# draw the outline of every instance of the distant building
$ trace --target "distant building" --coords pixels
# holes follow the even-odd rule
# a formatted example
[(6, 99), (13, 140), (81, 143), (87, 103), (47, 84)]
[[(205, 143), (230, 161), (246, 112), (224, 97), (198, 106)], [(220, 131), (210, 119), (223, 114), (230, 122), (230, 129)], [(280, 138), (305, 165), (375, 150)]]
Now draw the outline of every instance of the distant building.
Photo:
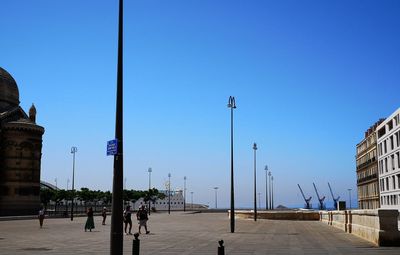
[[(182, 210), (184, 209), (184, 199), (182, 190), (179, 190), (175, 191), (171, 191), (170, 202), (171, 202), (170, 209), (171, 211)], [(154, 202), (156, 203), (151, 203), (151, 207), (153, 208), (153, 207), (158, 211), (163, 211), (168, 210), (168, 204), (169, 200), (168, 195), (168, 190), (163, 190), (159, 192), (165, 194), (165, 198), (163, 199), (158, 199)], [(194, 204), (188, 203), (186, 200), (186, 209), (189, 210), (208, 209), (208, 206), (199, 204)], [(133, 209), (138, 209), (141, 205), (145, 204), (144, 205), (148, 206), (148, 201), (146, 204), (142, 198), (134, 203), (133, 203)]]
[(379, 164), (379, 174), (380, 196), (380, 200), (381, 208), (390, 209), (400, 209), (400, 108), (399, 108), (377, 127), (378, 158)]
[(16, 215), (37, 214), (40, 204), (39, 194), (40, 188), (40, 170), (41, 160), (42, 138), (44, 131), (43, 127), (36, 125), (36, 110), (33, 103), (29, 111), (29, 117), (19, 105), (19, 93), (17, 85), (12, 76), (6, 71), (0, 67), (0, 215)]
[(356, 164), (357, 182), (358, 204), (358, 209), (375, 209), (380, 207), (379, 198), (378, 168), (377, 147), (376, 127), (385, 119), (381, 119), (368, 129), (365, 133), (364, 139), (356, 146)]

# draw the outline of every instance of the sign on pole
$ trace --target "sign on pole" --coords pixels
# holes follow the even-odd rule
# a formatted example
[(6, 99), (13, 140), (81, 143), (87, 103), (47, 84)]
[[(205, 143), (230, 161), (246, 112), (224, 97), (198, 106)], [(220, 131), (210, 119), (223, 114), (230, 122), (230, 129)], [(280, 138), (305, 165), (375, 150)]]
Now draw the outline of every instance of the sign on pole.
[(118, 151), (118, 140), (116, 139), (112, 140), (111, 140), (107, 142), (107, 156), (113, 155), (117, 155)]

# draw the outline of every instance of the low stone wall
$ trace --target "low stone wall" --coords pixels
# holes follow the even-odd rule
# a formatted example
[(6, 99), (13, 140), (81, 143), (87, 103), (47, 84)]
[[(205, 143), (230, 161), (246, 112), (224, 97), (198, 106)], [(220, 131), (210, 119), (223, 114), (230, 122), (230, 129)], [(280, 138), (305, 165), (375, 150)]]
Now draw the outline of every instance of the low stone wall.
[[(283, 220), (313, 220), (318, 221), (320, 218), (319, 212), (315, 211), (257, 211), (257, 219)], [(235, 217), (238, 218), (253, 219), (254, 217), (254, 213), (253, 211), (235, 210)], [(230, 218), (230, 210), (228, 210), (228, 215)]]
[(398, 221), (399, 211), (395, 210), (381, 209), (375, 210), (356, 210), (334, 211), (320, 211), (320, 220), (328, 224), (341, 229), (346, 232), (351, 233), (376, 244), (380, 246), (400, 246), (400, 233), (398, 229)]

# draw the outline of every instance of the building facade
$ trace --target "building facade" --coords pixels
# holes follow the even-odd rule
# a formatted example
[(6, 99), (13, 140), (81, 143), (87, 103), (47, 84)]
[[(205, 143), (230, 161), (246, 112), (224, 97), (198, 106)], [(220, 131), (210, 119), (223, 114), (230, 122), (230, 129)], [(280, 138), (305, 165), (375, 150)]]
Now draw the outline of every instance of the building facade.
[(19, 91), (16, 83), (12, 76), (6, 71), (0, 67), (0, 216), (5, 215), (19, 215), (36, 214), (40, 206), (39, 191), (40, 193), (40, 170), (41, 160), (42, 138), (44, 131), (43, 127), (36, 125), (36, 110), (33, 103), (28, 116), (19, 105)]
[(381, 119), (368, 129), (365, 133), (364, 139), (356, 146), (356, 164), (357, 182), (358, 204), (358, 209), (375, 209), (380, 207), (379, 193), (378, 170), (377, 143), (377, 137), (375, 132), (379, 124), (383, 122), (383, 119)]
[(400, 108), (399, 108), (383, 122), (377, 127), (378, 158), (379, 179), (380, 193), (380, 200), (381, 208), (390, 209), (396, 209), (400, 210)]
[[(168, 190), (162, 190), (159, 192), (164, 193), (165, 197), (164, 199), (158, 199), (153, 203), (150, 204), (151, 208), (155, 207), (155, 210), (160, 211), (164, 211), (168, 210), (168, 209), (169, 200), (171, 204), (170, 207), (171, 212), (172, 211), (176, 211), (183, 210), (184, 208), (184, 199), (183, 192), (182, 190), (172, 191), (171, 190), (170, 197), (169, 199), (168, 194)], [(193, 210), (208, 209), (207, 205), (188, 203), (186, 200), (186, 210)], [(137, 201), (136, 202), (131, 204), (131, 205), (134, 210), (138, 209), (141, 205), (146, 205), (144, 206), (148, 207), (148, 201), (146, 204), (142, 198)]]

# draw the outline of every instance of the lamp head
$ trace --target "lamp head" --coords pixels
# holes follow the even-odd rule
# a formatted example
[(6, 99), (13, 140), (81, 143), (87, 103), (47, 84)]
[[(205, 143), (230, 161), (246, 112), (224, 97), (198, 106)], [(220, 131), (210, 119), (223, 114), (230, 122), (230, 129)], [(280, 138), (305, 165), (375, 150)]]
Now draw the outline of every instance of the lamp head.
[(236, 99), (232, 96), (229, 97), (228, 106), (227, 104), (228, 108), (231, 108), (235, 109), (236, 107), (235, 100)]

